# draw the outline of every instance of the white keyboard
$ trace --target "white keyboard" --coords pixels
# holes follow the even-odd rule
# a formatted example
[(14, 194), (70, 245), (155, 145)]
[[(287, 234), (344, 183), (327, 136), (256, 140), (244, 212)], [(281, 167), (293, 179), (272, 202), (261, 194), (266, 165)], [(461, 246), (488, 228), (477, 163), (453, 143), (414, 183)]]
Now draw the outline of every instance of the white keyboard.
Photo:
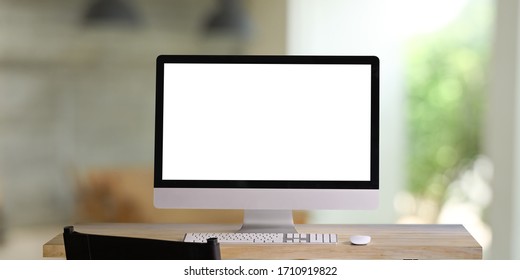
[(187, 233), (184, 238), (184, 242), (195, 242), (204, 243), (209, 238), (217, 237), (219, 243), (236, 244), (242, 244), (246, 243), (253, 244), (325, 244), (337, 244), (337, 234), (323, 233)]

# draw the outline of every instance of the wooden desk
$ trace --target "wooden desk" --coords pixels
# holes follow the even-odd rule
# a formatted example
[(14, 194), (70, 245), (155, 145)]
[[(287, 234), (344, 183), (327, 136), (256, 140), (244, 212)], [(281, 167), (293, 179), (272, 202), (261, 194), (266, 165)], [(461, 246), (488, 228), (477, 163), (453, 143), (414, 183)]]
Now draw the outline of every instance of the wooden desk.
[[(482, 248), (462, 225), (319, 225), (311, 225), (305, 224), (295, 226), (299, 232), (329, 232), (338, 234), (339, 242), (335, 245), (239, 245), (221, 244), (222, 259), (482, 259)], [(75, 225), (75, 229), (79, 232), (108, 235), (151, 238), (169, 240), (182, 240), (185, 232), (232, 232), (237, 230), (240, 225), (204, 225), (172, 224), (88, 224), (84, 225)], [(43, 257), (52, 258), (65, 258), (62, 235), (59, 234), (43, 246)], [(371, 243), (365, 246), (355, 246), (350, 244), (349, 239), (350, 235), (370, 235), (372, 239)]]

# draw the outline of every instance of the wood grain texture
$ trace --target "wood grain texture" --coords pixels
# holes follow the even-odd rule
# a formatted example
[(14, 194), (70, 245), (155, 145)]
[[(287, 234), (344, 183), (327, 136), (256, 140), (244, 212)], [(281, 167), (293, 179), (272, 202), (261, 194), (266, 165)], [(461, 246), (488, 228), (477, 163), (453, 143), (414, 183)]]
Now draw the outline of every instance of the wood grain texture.
[[(222, 259), (482, 259), (482, 248), (466, 229), (461, 225), (440, 225), (436, 224), (426, 225), (315, 225), (303, 224), (305, 225), (296, 225), (297, 231), (308, 233), (337, 233), (339, 240), (338, 244), (332, 245), (317, 245), (313, 244), (303, 245), (242, 245), (221, 244)], [(85, 224), (75, 226), (76, 231), (86, 233), (159, 239), (168, 240), (182, 240), (185, 232), (232, 232), (238, 229), (240, 225), (205, 225), (183, 224)], [(50, 258), (65, 258), (63, 237), (59, 234), (43, 245), (43, 257)], [(349, 239), (350, 235), (371, 235), (372, 242), (365, 246), (350, 245)]]

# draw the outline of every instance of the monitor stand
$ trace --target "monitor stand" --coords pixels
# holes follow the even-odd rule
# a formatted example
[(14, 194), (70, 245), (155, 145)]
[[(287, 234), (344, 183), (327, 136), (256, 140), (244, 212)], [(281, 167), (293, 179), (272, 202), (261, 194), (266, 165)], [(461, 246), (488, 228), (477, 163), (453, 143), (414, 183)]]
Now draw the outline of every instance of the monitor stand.
[(241, 228), (238, 232), (243, 233), (290, 233), (297, 233), (294, 224), (293, 218), (293, 214), (292, 210), (244, 210), (244, 219), (243, 224)]

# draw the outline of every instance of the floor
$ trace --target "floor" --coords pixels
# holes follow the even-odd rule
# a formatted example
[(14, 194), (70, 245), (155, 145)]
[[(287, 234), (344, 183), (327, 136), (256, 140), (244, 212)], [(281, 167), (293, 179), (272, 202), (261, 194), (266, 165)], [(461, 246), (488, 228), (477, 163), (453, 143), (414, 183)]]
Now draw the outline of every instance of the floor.
[(63, 230), (61, 225), (50, 225), (46, 226), (30, 226), (13, 228), (9, 228), (4, 232), (4, 236), (0, 241), (0, 260), (34, 260), (43, 259), (42, 254), (42, 248), (44, 244), (58, 234)]

